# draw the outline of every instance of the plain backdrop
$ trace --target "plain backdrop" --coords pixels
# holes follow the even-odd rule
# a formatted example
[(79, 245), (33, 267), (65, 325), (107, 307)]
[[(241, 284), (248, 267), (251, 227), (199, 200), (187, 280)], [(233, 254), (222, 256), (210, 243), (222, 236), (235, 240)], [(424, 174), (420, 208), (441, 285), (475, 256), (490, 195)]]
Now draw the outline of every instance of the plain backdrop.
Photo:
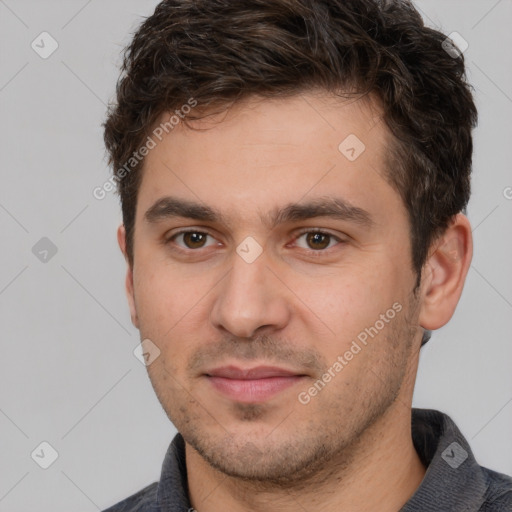
[[(143, 17), (152, 14), (156, 0), (0, 0), (0, 227), (1, 234), (0, 305), (1, 335), (0, 382), (0, 512), (49, 511), (97, 511), (157, 480), (166, 449), (175, 432), (156, 399), (143, 366), (133, 353), (140, 337), (131, 324), (124, 292), (125, 264), (116, 242), (116, 229), (121, 219), (117, 195), (110, 193), (100, 202), (91, 193), (108, 178), (101, 128), (108, 102), (113, 96), (122, 49)], [(468, 211), (474, 234), (474, 258), (458, 309), (450, 324), (434, 333), (430, 342), (422, 350), (413, 406), (448, 412), (467, 438), (480, 464), (512, 475), (512, 347), (510, 329), (512, 314), (512, 187), (510, 153), (512, 138), (512, 31), (512, 2), (508, 0), (425, 0), (417, 3), (427, 23), (448, 33), (457, 32), (467, 41), (468, 76), (474, 87), (481, 120), (475, 134), (473, 192)], [(53, 455), (41, 442), (48, 442), (59, 456), (47, 470), (35, 463)], [(40, 55), (57, 43), (59, 48), (46, 59)]]

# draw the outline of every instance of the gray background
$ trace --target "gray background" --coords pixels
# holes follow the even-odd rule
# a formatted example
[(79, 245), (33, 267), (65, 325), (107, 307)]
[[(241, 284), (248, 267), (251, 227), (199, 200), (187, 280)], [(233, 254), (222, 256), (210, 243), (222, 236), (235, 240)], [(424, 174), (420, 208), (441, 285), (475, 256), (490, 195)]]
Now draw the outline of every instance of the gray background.
[[(1, 150), (0, 227), (2, 238), (0, 277), (0, 308), (2, 355), (0, 362), (0, 511), (95, 511), (111, 504), (157, 479), (166, 449), (175, 432), (154, 395), (143, 365), (132, 355), (139, 338), (131, 323), (124, 293), (125, 263), (117, 246), (115, 231), (121, 219), (117, 196), (111, 193), (100, 202), (91, 193), (109, 177), (104, 155), (101, 124), (118, 75), (119, 53), (142, 17), (150, 15), (157, 2), (137, 0), (0, 0), (0, 130)], [(512, 104), (511, 30), (512, 4), (511, 0), (426, 0), (417, 3), (429, 24), (450, 33), (457, 30), (470, 44), (465, 53), (480, 112), (480, 124), (475, 133), (474, 190), (468, 213), (474, 229), (475, 254), (459, 308), (450, 324), (436, 332), (422, 353), (413, 406), (438, 409), (451, 415), (469, 441), (480, 464), (512, 475), (512, 394), (510, 321), (512, 317), (512, 248), (510, 224), (512, 213), (510, 160)], [(47, 470), (41, 469), (30, 456), (42, 441), (50, 442), (60, 456)], [(31, 47), (31, 43), (42, 31), (48, 31), (60, 46), (48, 59), (42, 59)], [(58, 252), (43, 263), (31, 250), (42, 237), (50, 238)]]

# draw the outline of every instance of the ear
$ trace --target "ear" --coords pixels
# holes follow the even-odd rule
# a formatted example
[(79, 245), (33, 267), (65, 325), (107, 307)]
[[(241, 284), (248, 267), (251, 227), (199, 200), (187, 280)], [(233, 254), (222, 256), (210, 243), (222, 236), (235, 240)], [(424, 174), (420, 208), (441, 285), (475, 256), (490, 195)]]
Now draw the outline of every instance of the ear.
[(466, 277), (472, 260), (473, 246), (471, 228), (469, 221), (465, 215), (458, 213), (443, 235), (434, 244), (428, 259), (423, 268), (423, 274), (421, 284), (422, 301), (419, 319), (420, 325), (424, 328), (430, 330), (438, 329), (447, 323), (453, 315), (461, 295)]
[(129, 262), (126, 250), (126, 233), (125, 228), (123, 224), (118, 227), (117, 234), (117, 238), (119, 246), (127, 264), (127, 271), (125, 281), (125, 288), (130, 311), (132, 324), (138, 329), (139, 327), (137, 314), (135, 306), (134, 294), (133, 277), (133, 270)]

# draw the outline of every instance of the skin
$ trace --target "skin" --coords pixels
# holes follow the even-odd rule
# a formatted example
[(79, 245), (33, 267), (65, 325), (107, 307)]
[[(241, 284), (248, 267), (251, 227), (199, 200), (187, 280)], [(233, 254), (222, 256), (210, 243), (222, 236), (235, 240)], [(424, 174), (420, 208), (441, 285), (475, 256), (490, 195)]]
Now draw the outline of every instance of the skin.
[[(376, 102), (367, 100), (345, 101), (314, 91), (284, 99), (262, 100), (254, 97), (234, 105), (228, 112), (189, 124), (204, 131), (193, 131), (181, 123), (147, 155), (137, 202), (133, 265), (127, 264), (126, 287), (133, 324), (160, 349), (160, 354), (148, 367), (149, 378), (164, 409), (186, 442), (186, 459), (191, 505), (200, 512), (288, 511), (305, 510), (398, 511), (414, 493), (426, 472), (414, 448), (410, 428), (412, 399), (423, 329), (437, 329), (450, 320), (461, 294), (472, 255), (471, 226), (461, 213), (432, 247), (423, 271), (420, 288), (413, 294), (417, 274), (412, 270), (408, 215), (398, 194), (384, 178), (386, 150), (391, 137)], [(281, 366), (304, 376), (299, 382), (261, 403), (242, 403), (218, 393), (204, 373), (209, 369), (230, 364), (245, 368), (261, 365)], [(292, 203), (328, 197), (339, 197), (368, 212), (374, 223), (368, 227), (347, 219), (317, 217), (269, 227), (261, 216)], [(222, 223), (185, 218), (165, 218), (149, 223), (144, 212), (165, 195), (209, 205), (224, 215)], [(396, 302), (403, 308), (305, 405), (298, 400), (349, 348), (363, 330), (374, 325)], [(349, 134), (356, 134), (367, 148), (352, 162), (337, 147)], [(257, 241), (263, 252), (250, 264), (235, 251), (249, 235)], [(331, 235), (319, 240), (298, 232), (302, 229), (318, 229)], [(117, 239), (126, 258), (125, 230), (120, 226)], [(170, 237), (184, 229), (204, 235)]]

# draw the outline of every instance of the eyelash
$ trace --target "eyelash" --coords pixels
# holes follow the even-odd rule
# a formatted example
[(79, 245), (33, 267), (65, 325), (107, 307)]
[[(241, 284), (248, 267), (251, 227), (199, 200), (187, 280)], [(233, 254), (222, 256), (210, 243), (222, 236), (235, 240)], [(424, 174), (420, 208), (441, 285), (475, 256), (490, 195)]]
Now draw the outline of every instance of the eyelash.
[[(344, 240), (327, 231), (319, 230), (321, 229), (302, 229), (294, 238), (294, 242), (304, 235), (309, 234), (319, 234), (326, 235), (340, 244), (344, 244)], [(199, 230), (187, 229), (175, 233), (164, 241), (165, 246), (173, 243), (178, 236), (190, 233), (205, 235), (215, 238), (208, 232)], [(316, 257), (328, 254), (333, 247), (329, 247), (325, 249), (302, 249)], [(185, 253), (196, 252), (200, 251), (200, 249), (204, 249), (204, 246), (197, 249), (184, 248), (176, 245), (173, 249), (179, 252)]]

